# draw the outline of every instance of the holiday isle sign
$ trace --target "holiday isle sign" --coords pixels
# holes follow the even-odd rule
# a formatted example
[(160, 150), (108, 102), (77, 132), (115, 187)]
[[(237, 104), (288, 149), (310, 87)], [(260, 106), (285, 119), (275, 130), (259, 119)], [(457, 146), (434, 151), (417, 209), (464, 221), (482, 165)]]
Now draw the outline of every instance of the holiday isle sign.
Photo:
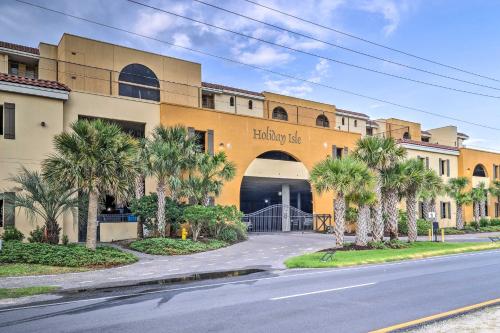
[(296, 144), (301, 144), (302, 140), (297, 131), (293, 133), (280, 133), (272, 129), (270, 129), (268, 125), (265, 129), (259, 129), (253, 128), (253, 140), (259, 140), (274, 141), (280, 143), (280, 145), (284, 145), (285, 143)]

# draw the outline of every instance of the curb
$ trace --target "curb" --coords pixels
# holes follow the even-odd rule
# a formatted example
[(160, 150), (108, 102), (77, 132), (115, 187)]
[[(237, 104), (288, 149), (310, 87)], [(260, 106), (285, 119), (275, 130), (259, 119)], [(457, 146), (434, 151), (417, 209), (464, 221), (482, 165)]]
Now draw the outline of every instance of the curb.
[(463, 307), (437, 314), (406, 322), (398, 324), (384, 328), (372, 331), (369, 333), (377, 333), (400, 332), (404, 332), (409, 330), (436, 322), (445, 320), (462, 315), (470, 313), (481, 310), (485, 308), (491, 307), (496, 305), (500, 305), (500, 298), (498, 298), (468, 306)]

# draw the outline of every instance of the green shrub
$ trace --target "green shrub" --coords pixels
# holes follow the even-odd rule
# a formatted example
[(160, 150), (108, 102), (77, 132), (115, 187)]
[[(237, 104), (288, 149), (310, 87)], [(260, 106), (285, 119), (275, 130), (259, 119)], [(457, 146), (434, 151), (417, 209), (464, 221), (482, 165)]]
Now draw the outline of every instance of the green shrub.
[(417, 231), (419, 236), (423, 236), (428, 235), (429, 229), (433, 228), (432, 227), (432, 223), (431, 222), (424, 219), (418, 219), (417, 222)]
[(450, 227), (446, 228), (443, 228), (446, 235), (450, 235), (465, 234), (465, 232), (464, 230), (460, 230), (456, 228)]
[(24, 238), (24, 234), (15, 228), (15, 227), (8, 226), (4, 228), (4, 232), (2, 236), (2, 239), (5, 241), (22, 241)]
[(215, 217), (215, 212), (213, 208), (199, 205), (188, 206), (183, 212), (183, 217), (185, 221), (189, 223), (191, 229), (193, 241), (196, 242), (201, 231), (208, 228), (209, 224)]
[(485, 218), (481, 218), (479, 222), (479, 226), (482, 227), (488, 227), (490, 224), (489, 220)]
[(473, 229), (478, 230), (479, 228), (479, 223), (475, 221), (473, 221), (469, 223), (469, 226)]
[(399, 212), (398, 226), (398, 230), (401, 235), (407, 235), (408, 233), (408, 218), (406, 212), (405, 212), (401, 210)]
[(69, 244), (69, 239), (67, 235), (63, 235), (62, 238), (62, 244), (66, 246)]
[(391, 240), (384, 243), (387, 248), (396, 249), (408, 248), (409, 247), (409, 243), (398, 240)]
[(226, 242), (219, 240), (214, 240), (200, 241), (196, 242), (189, 239), (185, 240), (172, 238), (149, 238), (135, 241), (130, 244), (130, 248), (140, 252), (157, 255), (179, 255), (188, 254), (207, 251), (224, 247), (228, 245)]
[(493, 226), (500, 226), (500, 219), (491, 219), (490, 221), (490, 225)]
[(236, 230), (229, 228), (223, 228), (219, 234), (218, 239), (228, 243), (234, 243), (238, 241), (238, 235), (236, 231)]
[(67, 246), (44, 243), (25, 243), (13, 241), (6, 241), (0, 255), (0, 263), (17, 263), (38, 264), (54, 266), (79, 267), (110, 267), (134, 262), (138, 259), (131, 254), (112, 247), (104, 246), (100, 246), (94, 251), (88, 249), (81, 245), (73, 244)]
[(45, 231), (45, 226), (41, 227), (40, 226), (36, 226), (36, 228), (30, 232), (30, 237), (28, 237), (28, 241), (31, 243), (42, 243), (46, 242)]
[(483, 232), (496, 232), (500, 231), (500, 226), (486, 226), (488, 227), (484, 227), (480, 228), (480, 231)]
[(376, 242), (372, 241), (368, 243), (368, 247), (372, 249), (387, 249), (387, 247), (385, 243), (383, 242)]

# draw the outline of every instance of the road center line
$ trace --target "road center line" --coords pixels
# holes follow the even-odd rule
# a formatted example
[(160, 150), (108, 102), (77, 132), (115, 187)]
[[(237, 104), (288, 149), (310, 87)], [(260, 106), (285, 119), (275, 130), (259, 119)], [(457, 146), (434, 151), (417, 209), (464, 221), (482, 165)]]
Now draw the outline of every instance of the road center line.
[(377, 283), (374, 282), (370, 283), (355, 285), (343, 287), (329, 289), (310, 292), (278, 297), (272, 298), (269, 300), (280, 300), (298, 297), (316, 294), (324, 293), (342, 290), (355, 288), (372, 285), (376, 284)]

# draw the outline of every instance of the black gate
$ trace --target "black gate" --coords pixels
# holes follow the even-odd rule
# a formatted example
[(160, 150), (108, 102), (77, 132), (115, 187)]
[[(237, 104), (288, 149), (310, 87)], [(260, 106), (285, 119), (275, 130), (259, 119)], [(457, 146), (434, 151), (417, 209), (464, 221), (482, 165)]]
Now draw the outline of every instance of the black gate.
[(293, 231), (313, 230), (313, 215), (302, 211), (292, 206), (288, 206), (281, 204), (275, 204), (250, 214), (245, 214), (242, 221), (247, 224), (249, 232), (279, 232), (283, 231), (283, 219), (289, 209), (290, 223), (290, 230)]

